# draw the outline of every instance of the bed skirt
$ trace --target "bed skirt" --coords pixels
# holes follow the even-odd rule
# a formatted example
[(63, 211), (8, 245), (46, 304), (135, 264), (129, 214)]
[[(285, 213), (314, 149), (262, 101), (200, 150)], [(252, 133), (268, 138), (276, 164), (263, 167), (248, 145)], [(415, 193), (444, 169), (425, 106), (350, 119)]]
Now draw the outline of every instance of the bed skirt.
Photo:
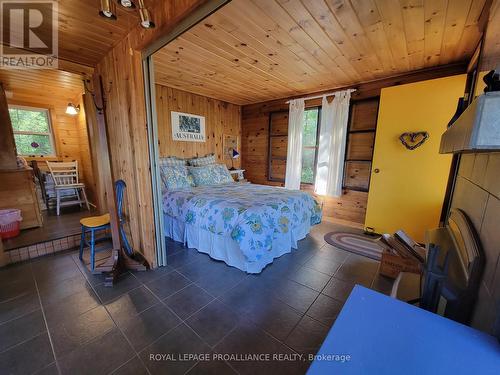
[(230, 266), (232, 266), (248, 273), (259, 273), (276, 258), (291, 252), (292, 248), (297, 249), (297, 241), (306, 237), (309, 232), (311, 227), (308, 223), (291, 230), (287, 233), (277, 233), (273, 241), (271, 250), (264, 254), (260, 260), (249, 262), (242, 252), (237, 242), (228, 235), (218, 235), (192, 224), (188, 224), (169, 215), (164, 214), (164, 223), (165, 235), (177, 242), (181, 242), (190, 248), (196, 249), (200, 252), (205, 253), (214, 259), (223, 261)]

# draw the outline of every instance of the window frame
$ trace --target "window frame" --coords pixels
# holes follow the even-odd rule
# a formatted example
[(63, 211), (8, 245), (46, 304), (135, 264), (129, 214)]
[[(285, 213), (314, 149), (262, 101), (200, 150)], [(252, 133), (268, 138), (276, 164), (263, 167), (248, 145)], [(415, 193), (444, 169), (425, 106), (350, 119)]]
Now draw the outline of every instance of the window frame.
[[(267, 181), (284, 183), (286, 179), (277, 178), (272, 176), (272, 160), (284, 160), (279, 158), (275, 158), (271, 157), (272, 152), (271, 143), (273, 137), (278, 137), (287, 136), (289, 135), (271, 135), (272, 130), (272, 126), (273, 114), (288, 113), (288, 110), (280, 110), (276, 111), (269, 111), (268, 129), (267, 168)], [(311, 149), (315, 149), (315, 153), (313, 171), (313, 183), (305, 182), (301, 181), (301, 185), (314, 186), (315, 181), (318, 157), (319, 144), (320, 132), (322, 109), (322, 105), (317, 105), (313, 106), (305, 107), (304, 111), (317, 109), (318, 111), (317, 125), (316, 142), (316, 146), (302, 146), (302, 149), (307, 148)], [(284, 159), (286, 162), (286, 158)]]
[[(318, 114), (316, 126), (317, 127), (316, 136), (316, 145), (314, 146), (302, 146), (302, 151), (304, 151), (304, 149), (315, 149), (315, 154), (313, 168), (313, 182), (303, 182), (301, 177), (301, 184), (301, 185), (305, 185), (314, 186), (315, 182), (317, 166), (318, 157), (319, 143), (320, 133), (321, 119), (322, 111), (322, 107), (323, 106), (319, 105), (317, 106), (313, 106), (305, 108), (304, 111), (313, 110), (317, 109), (318, 110)], [(302, 177), (302, 169), (301, 171), (301, 175)]]
[(35, 112), (44, 112), (46, 115), (48, 126), (48, 132), (21, 131), (16, 131), (12, 123), (12, 117), (11, 119), (11, 123), (13, 134), (36, 135), (49, 136), (51, 150), (51, 154), (22, 154), (17, 151), (17, 143), (16, 146), (16, 152), (17, 156), (26, 157), (53, 157), (57, 156), (57, 151), (55, 145), (54, 137), (54, 133), (52, 123), (51, 109), (44, 107), (39, 107), (23, 105), (15, 104), (9, 104), (7, 109), (18, 109)]
[(287, 114), (288, 116), (289, 110), (279, 110), (277, 111), (273, 111), (269, 112), (268, 131), (268, 144), (267, 153), (268, 151), (267, 158), (268, 167), (267, 174), (267, 181), (284, 183), (285, 179), (280, 178), (272, 177), (272, 164), (273, 160), (286, 160), (286, 156), (283, 158), (277, 158), (279, 157), (273, 158), (272, 155), (272, 137), (288, 137), (288, 134), (278, 135), (272, 135), (273, 115), (278, 114)]

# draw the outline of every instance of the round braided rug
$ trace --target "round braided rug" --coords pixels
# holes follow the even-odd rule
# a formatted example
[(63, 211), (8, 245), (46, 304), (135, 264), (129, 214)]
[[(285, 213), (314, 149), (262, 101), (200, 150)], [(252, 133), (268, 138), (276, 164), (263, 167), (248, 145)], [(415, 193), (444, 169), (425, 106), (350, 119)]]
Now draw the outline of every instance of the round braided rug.
[(363, 256), (376, 260), (380, 260), (383, 250), (383, 248), (374, 240), (365, 235), (342, 232), (330, 232), (324, 235), (325, 241), (330, 244), (343, 250), (348, 251)]

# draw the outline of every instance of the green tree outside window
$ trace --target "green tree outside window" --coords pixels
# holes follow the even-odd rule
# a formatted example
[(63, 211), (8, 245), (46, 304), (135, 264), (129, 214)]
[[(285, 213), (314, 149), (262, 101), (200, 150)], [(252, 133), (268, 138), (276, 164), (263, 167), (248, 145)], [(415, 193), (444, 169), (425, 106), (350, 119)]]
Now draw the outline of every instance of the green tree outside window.
[(315, 108), (311, 108), (304, 111), (304, 122), (302, 144), (303, 149), (302, 154), (302, 165), (301, 182), (307, 184), (314, 184), (316, 164), (316, 159), (318, 147), (318, 137), (319, 115), (320, 111), (319, 106)]
[(53, 140), (49, 118), (49, 113), (47, 109), (30, 108), (26, 107), (10, 106), (9, 111), (18, 155), (27, 156), (35, 155), (36, 156), (50, 156), (55, 155), (53, 144)]

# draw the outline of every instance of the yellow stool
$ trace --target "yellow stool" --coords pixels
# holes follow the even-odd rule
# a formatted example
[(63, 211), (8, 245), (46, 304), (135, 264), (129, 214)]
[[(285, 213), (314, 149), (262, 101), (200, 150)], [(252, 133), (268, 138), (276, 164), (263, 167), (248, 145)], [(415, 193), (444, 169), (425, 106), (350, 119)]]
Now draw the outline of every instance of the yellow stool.
[[(94, 271), (95, 263), (95, 232), (101, 230), (105, 230), (110, 228), (110, 217), (109, 213), (99, 216), (89, 217), (80, 219), (80, 223), (82, 228), (80, 248), (79, 256), (80, 260), (83, 260), (83, 249), (87, 244), (90, 248), (90, 257), (91, 271)], [(86, 239), (85, 235), (87, 231), (91, 233), (90, 243), (86, 243)]]

